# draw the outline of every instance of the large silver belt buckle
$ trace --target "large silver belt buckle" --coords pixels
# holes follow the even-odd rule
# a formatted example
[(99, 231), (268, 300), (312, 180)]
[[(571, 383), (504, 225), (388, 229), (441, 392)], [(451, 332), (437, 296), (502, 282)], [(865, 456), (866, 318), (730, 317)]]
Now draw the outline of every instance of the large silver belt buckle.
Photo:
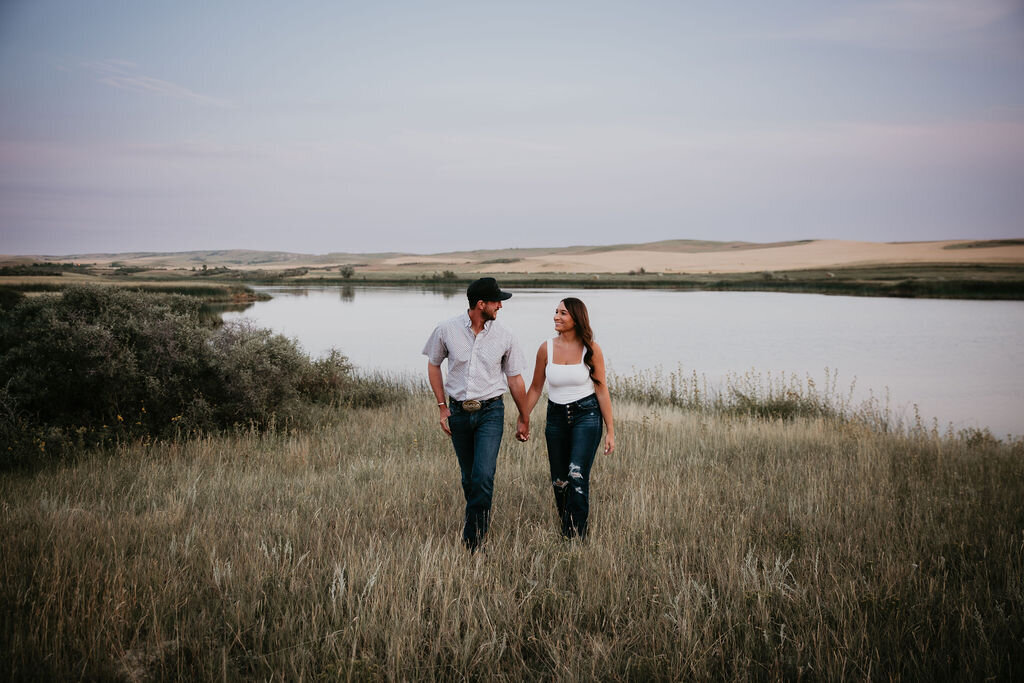
[(475, 412), (481, 409), (482, 406), (480, 400), (467, 400), (462, 402), (462, 409), (467, 412)]

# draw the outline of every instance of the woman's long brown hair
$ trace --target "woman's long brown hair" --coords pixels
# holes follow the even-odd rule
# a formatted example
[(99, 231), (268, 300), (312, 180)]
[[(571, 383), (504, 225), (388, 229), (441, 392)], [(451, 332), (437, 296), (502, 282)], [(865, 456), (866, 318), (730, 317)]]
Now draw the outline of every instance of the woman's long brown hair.
[(601, 384), (594, 376), (593, 351), (593, 332), (590, 324), (588, 310), (582, 301), (574, 297), (566, 297), (562, 302), (573, 319), (577, 335), (581, 340), (585, 348), (583, 361), (589, 370), (590, 377), (596, 386)]

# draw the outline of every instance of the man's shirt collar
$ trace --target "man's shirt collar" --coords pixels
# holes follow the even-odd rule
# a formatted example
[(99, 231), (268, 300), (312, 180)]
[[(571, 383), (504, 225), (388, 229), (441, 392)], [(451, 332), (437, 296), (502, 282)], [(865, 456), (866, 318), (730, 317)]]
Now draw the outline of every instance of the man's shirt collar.
[[(466, 327), (471, 329), (472, 321), (468, 313), (469, 312), (463, 312), (461, 319), (461, 323)], [(489, 330), (489, 326), (490, 327), (493, 320), (484, 321), (483, 330), (485, 331)]]

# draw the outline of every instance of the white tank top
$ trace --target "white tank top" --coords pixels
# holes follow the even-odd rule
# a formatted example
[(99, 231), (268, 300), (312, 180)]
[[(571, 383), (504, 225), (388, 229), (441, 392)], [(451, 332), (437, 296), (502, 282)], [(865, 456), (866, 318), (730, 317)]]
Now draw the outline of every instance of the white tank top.
[(594, 384), (590, 377), (588, 367), (583, 363), (582, 356), (579, 363), (570, 365), (554, 364), (553, 359), (553, 345), (550, 338), (547, 342), (547, 357), (546, 376), (549, 398), (552, 402), (563, 405), (577, 401), (595, 392)]

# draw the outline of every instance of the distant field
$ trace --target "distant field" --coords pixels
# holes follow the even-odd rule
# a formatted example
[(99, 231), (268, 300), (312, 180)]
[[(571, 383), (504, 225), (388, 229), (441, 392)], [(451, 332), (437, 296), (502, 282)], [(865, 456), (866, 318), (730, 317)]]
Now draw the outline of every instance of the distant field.
[[(673, 240), (653, 243), (558, 248), (481, 250), (424, 255), (395, 253), (371, 254), (339, 253), (318, 255), (236, 250), (169, 253), (142, 253), (41, 256), (39, 260), (80, 262), (109, 267), (144, 267), (158, 269), (185, 269), (223, 267), (239, 270), (276, 270), (304, 268), (319, 271), (333, 270), (351, 264), (361, 273), (385, 273), (419, 275), (441, 269), (458, 273), (479, 272), (554, 273), (626, 273), (642, 268), (648, 272), (677, 273), (734, 273), (895, 264), (1024, 264), (1024, 240), (953, 240), (926, 242), (883, 243), (824, 240), (771, 243), (721, 242)], [(0, 262), (23, 262), (24, 257), (0, 257)]]
[[(1024, 240), (956, 241), (882, 243), (817, 240), (765, 244), (675, 240), (656, 243), (535, 249), (484, 250), (425, 255), (388, 253), (307, 255), (280, 252), (228, 251), (48, 256), (34, 262), (23, 257), (0, 257), (0, 287), (22, 291), (60, 288), (73, 282), (100, 281), (132, 286), (150, 286), (192, 283), (306, 284), (355, 283), (370, 284), (463, 283), (486, 273), (500, 278), (503, 283), (525, 286), (665, 287), (720, 290), (807, 292), (870, 296), (1024, 299)], [(49, 279), (41, 277), (44, 261), (70, 269)]]

